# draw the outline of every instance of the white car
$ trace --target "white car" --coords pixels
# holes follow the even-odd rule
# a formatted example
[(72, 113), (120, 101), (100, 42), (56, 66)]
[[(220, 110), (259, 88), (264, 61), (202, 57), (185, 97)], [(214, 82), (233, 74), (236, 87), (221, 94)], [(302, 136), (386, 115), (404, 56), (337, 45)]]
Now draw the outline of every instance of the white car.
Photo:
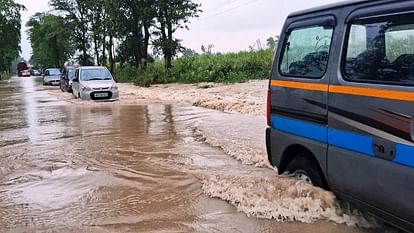
[(50, 68), (52, 69), (47, 69), (43, 77), (43, 85), (49, 85), (56, 86), (60, 84), (61, 73), (60, 69), (56, 68)]
[(77, 69), (75, 79), (73, 79), (72, 88), (73, 90), (72, 94), (77, 98), (84, 100), (107, 101), (115, 101), (119, 99), (119, 93), (117, 85), (108, 69), (105, 67), (100, 67), (95, 66), (91, 67), (81, 67)]

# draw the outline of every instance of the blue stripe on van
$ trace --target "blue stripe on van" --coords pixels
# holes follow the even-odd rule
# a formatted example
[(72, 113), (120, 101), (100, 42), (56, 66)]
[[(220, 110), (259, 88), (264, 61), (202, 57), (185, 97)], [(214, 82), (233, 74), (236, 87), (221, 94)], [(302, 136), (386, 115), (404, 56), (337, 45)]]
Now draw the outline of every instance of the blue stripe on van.
[[(360, 153), (371, 157), (375, 157), (372, 145), (373, 145), (373, 137), (354, 133), (352, 132), (333, 129), (329, 129), (325, 126), (312, 123), (305, 121), (273, 115), (271, 117), (272, 123), (272, 127), (277, 130), (295, 135), (300, 136), (316, 141), (324, 143), (328, 143), (333, 146), (344, 149)], [(393, 162), (414, 168), (414, 147), (401, 144), (396, 144), (396, 157)]]
[(290, 118), (283, 117), (275, 115), (272, 115), (271, 118), (273, 128), (284, 132), (303, 137), (323, 143), (327, 143), (328, 131), (327, 127), (320, 125)]
[(409, 167), (414, 167), (414, 147), (412, 146), (397, 144), (396, 147), (396, 157), (394, 161), (397, 163), (404, 165), (411, 166)]
[(373, 149), (373, 138), (369, 136), (365, 136), (360, 134), (352, 133), (351, 132), (332, 129), (329, 129), (328, 134), (328, 140), (329, 144), (340, 148), (349, 150), (361, 153), (370, 156), (374, 157), (375, 155)]

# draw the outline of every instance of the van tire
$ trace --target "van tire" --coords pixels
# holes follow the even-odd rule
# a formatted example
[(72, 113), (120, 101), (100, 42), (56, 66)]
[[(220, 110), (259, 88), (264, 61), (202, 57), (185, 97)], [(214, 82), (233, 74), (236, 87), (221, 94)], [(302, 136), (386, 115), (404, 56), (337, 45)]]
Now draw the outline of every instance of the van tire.
[(300, 180), (303, 180), (308, 182), (317, 187), (324, 188), (322, 189), (328, 190), (328, 187), (324, 178), (317, 166), (316, 164), (304, 156), (298, 156), (291, 161), (290, 161), (288, 165), (287, 166), (286, 171), (291, 175)]

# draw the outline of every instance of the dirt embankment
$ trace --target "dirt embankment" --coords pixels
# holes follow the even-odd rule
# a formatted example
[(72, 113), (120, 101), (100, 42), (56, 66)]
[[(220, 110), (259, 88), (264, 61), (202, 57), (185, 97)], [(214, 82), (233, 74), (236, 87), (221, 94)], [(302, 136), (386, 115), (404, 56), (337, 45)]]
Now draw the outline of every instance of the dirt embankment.
[[(226, 112), (237, 113), (254, 116), (265, 116), (266, 104), (266, 93), (268, 85), (268, 80), (262, 80), (260, 81), (253, 81), (245, 83), (233, 84), (217, 84), (213, 83), (193, 84), (175, 84), (155, 85), (148, 88), (138, 87), (132, 84), (118, 84), (120, 92), (120, 99), (119, 104), (123, 104), (127, 105), (132, 104), (169, 103), (182, 103)], [(63, 93), (56, 87), (47, 87), (46, 89), (52, 94), (57, 96), (63, 100), (83, 105), (88, 103), (75, 100), (73, 96), (67, 93)]]

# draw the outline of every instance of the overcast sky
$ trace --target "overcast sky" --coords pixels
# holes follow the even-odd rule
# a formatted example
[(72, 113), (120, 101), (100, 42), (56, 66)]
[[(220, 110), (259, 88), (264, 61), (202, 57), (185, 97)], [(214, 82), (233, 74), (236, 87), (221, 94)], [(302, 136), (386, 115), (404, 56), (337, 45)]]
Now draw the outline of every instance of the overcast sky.
[[(291, 12), (338, 1), (339, 0), (195, 0), (202, 4), (203, 13), (200, 14), (200, 18), (192, 20), (189, 31), (183, 30), (177, 33), (176, 36), (183, 40), (183, 46), (200, 51), (201, 46), (211, 44), (215, 46), (213, 51), (218, 52), (229, 52), (245, 50), (258, 39), (264, 43), (268, 37), (279, 35), (281, 28), (286, 17)], [(48, 4), (48, 0), (16, 0), (20, 3), (26, 6), (27, 10), (21, 14), (24, 26), (32, 14), (49, 10)], [(25, 25), (22, 29), (22, 53), (24, 58), (29, 59), (31, 54), (31, 47), (27, 37)]]

